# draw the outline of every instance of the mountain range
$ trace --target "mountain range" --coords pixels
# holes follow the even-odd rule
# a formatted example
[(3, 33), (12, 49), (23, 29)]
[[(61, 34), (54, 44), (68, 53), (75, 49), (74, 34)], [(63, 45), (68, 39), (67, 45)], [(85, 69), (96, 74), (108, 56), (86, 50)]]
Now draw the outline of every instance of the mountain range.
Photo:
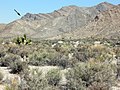
[(0, 38), (12, 38), (25, 34), (29, 37), (33, 39), (39, 40), (44, 39), (59, 39), (63, 38), (70, 39), (70, 38), (75, 39), (92, 37), (101, 38), (116, 38), (120, 37), (120, 5), (114, 5), (110, 3), (106, 2), (103, 2), (99, 4), (91, 7), (80, 7), (72, 5), (63, 7), (61, 9), (53, 11), (54, 12), (48, 13), (44, 13), (34, 14), (28, 13), (23, 16), (19, 19), (5, 25), (6, 24), (0, 24)]

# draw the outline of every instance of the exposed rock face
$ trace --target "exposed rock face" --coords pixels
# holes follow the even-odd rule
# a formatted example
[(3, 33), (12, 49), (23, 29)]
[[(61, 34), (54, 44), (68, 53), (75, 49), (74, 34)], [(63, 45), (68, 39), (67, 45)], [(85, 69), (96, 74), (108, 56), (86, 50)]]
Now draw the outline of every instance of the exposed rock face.
[(66, 37), (68, 38), (72, 37), (73, 38), (82, 38), (94, 36), (101, 37), (112, 37), (117, 35), (115, 34), (119, 35), (120, 26), (120, 5), (113, 5), (109, 3), (105, 2), (104, 2), (92, 7), (80, 7), (74, 6), (62, 7), (62, 8), (51, 13), (44, 14), (38, 13), (40, 14), (32, 14), (28, 13), (25, 15), (20, 19), (7, 24), (3, 31), (3, 32), (0, 33), (0, 37), (7, 37), (5, 38), (14, 37), (20, 35), (26, 34), (30, 37), (34, 39), (53, 39)]
[(77, 38), (82, 38), (89, 37), (93, 36), (91, 37), (106, 38), (116, 38), (120, 37), (120, 6), (117, 6), (113, 7), (110, 9), (106, 11), (102, 12), (95, 17), (94, 20), (89, 23), (85, 26), (81, 28), (79, 28), (79, 29), (72, 32), (66, 34), (65, 36)]

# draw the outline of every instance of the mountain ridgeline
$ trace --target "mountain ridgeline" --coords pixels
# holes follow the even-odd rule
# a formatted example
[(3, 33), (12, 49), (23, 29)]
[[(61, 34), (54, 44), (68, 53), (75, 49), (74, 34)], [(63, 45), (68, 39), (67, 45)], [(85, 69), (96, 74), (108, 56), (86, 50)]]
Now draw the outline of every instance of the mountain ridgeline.
[(120, 5), (115, 5), (105, 2), (104, 2), (92, 7), (80, 7), (72, 5), (70, 6), (62, 7), (62, 8), (51, 13), (43, 14), (44, 13), (34, 14), (28, 13), (21, 18), (10, 23), (1, 28), (0, 26), (0, 37), (3, 38), (11, 38), (16, 37), (16, 36), (25, 34), (29, 37), (33, 39), (39, 39), (37, 40), (46, 39), (59, 39), (64, 38), (68, 39), (70, 38), (75, 39), (92, 37), (105, 38), (115, 38), (120, 36)]

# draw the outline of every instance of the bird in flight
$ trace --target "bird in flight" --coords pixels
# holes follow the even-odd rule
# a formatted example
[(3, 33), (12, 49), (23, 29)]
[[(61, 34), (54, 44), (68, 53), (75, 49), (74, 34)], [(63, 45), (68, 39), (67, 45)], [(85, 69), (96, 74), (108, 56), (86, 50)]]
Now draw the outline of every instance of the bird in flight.
[(21, 15), (18, 11), (14, 9), (14, 10), (17, 14), (17, 15), (21, 16)]

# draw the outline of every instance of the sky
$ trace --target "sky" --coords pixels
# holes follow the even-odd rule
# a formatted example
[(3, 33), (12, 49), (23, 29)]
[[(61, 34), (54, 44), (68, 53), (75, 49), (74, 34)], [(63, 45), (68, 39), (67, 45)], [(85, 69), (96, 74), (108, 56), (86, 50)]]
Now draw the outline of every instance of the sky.
[[(1, 0), (0, 3), (0, 23), (8, 23), (20, 18), (27, 13), (33, 13), (33, 14), (37, 13), (35, 14), (40, 13), (49, 13), (54, 11), (55, 10), (59, 9), (64, 6), (74, 5), (79, 6), (83, 6), (87, 7), (96, 5), (102, 2), (108, 2), (116, 5), (119, 4), (120, 4), (120, 0)], [(14, 11), (15, 8), (21, 15), (22, 16), (18, 16)]]

